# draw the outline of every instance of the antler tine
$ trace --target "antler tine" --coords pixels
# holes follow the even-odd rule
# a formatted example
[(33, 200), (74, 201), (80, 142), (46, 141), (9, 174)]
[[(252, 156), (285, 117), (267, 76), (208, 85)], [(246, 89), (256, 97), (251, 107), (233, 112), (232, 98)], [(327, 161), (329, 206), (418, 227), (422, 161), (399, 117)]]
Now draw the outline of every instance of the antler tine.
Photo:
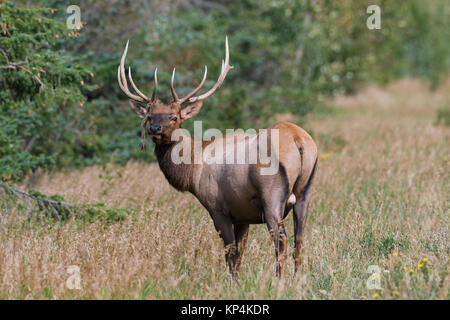
[(203, 100), (209, 97), (210, 96), (222, 85), (227, 73), (234, 67), (229, 65), (229, 53), (228, 38), (226, 35), (225, 52), (226, 50), (225, 62), (222, 61), (222, 64), (221, 73), (215, 85), (207, 92), (202, 95), (195, 97), (189, 98), (189, 102), (194, 102), (199, 100)]
[(153, 91), (153, 95), (151, 100), (140, 91), (135, 84), (132, 78), (131, 72), (131, 68), (129, 66), (128, 74), (131, 85), (138, 95), (132, 94), (128, 88), (127, 80), (125, 74), (125, 69), (124, 64), (128, 49), (129, 41), (127, 41), (124, 52), (122, 56), (120, 64), (118, 70), (118, 82), (120, 87), (125, 94), (131, 99), (140, 102), (147, 102), (154, 101), (156, 97), (157, 83), (157, 68), (155, 71), (155, 86)]
[(125, 84), (122, 83), (121, 76), (121, 69), (119, 65), (118, 70), (118, 81), (119, 85), (122, 90), (130, 99), (140, 102), (146, 102), (144, 99), (131, 93), (126, 86), (127, 86), (125, 82)]
[(157, 76), (157, 70), (158, 70), (156, 67), (154, 74), (154, 88), (151, 101), (155, 101), (156, 97), (158, 83)]
[(133, 88), (138, 95), (142, 98), (147, 101), (150, 101), (148, 97), (143, 94), (137, 87), (134, 82), (132, 78), (131, 71), (131, 67), (129, 67), (128, 73), (130, 82)]
[(129, 41), (127, 41), (124, 52), (122, 56), (118, 70), (118, 81), (119, 85), (122, 90), (130, 99), (141, 102), (148, 102), (148, 100), (145, 100), (143, 97), (139, 96), (133, 94), (129, 91), (125, 74), (125, 70), (124, 66), (126, 55), (127, 54)]
[(179, 103), (182, 104), (185, 102), (194, 95), (202, 88), (206, 81), (207, 73), (207, 67), (205, 64), (205, 69), (203, 78), (200, 84), (192, 91), (187, 95), (181, 99), (178, 100)]
[(174, 82), (175, 72), (175, 68), (174, 68), (172, 73), (171, 84), (171, 90), (173, 98), (175, 102), (179, 101), (179, 99), (174, 88)]

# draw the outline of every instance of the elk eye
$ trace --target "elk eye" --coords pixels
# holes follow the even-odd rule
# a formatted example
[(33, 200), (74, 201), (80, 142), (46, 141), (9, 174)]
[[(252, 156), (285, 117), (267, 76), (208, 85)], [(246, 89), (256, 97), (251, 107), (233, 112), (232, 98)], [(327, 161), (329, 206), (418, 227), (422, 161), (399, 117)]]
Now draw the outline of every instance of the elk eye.
[(177, 119), (177, 116), (175, 116), (170, 119), (173, 121), (177, 121), (178, 117)]

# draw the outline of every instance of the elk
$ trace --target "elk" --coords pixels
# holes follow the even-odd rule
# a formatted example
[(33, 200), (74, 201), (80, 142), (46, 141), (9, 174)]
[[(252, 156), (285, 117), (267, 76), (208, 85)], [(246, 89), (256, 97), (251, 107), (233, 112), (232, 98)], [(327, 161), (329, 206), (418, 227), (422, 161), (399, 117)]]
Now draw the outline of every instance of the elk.
[[(193, 144), (200, 141), (201, 150), (213, 144), (234, 147), (238, 144), (257, 144), (258, 148), (262, 147), (258, 139), (244, 138), (238, 134), (230, 139), (227, 135), (223, 138), (210, 141), (197, 140), (188, 136), (172, 139), (172, 134), (179, 129), (184, 121), (198, 115), (205, 100), (212, 95), (223, 83), (228, 72), (233, 68), (229, 63), (228, 37), (225, 41), (225, 58), (217, 81), (210, 90), (201, 95), (195, 96), (205, 83), (207, 74), (207, 67), (205, 66), (203, 78), (198, 86), (184, 97), (179, 97), (174, 88), (175, 67), (172, 73), (171, 84), (172, 102), (165, 104), (157, 98), (157, 68), (154, 74), (154, 89), (150, 99), (137, 88), (132, 78), (130, 67), (128, 71), (128, 80), (135, 93), (129, 90), (124, 66), (129, 42), (125, 46), (118, 70), (118, 82), (121, 89), (129, 99), (132, 110), (141, 118), (142, 147), (145, 147), (146, 124), (149, 123), (148, 133), (155, 145), (155, 152), (159, 166), (168, 181), (175, 189), (192, 193), (206, 209), (212, 218), (215, 228), (224, 242), (225, 258), (232, 278), (237, 279), (238, 271), (248, 235), (249, 225), (265, 223), (275, 244), (276, 264), (276, 275), (282, 278), (287, 257), (287, 238), (283, 221), (293, 208), (294, 214), (294, 250), (295, 272), (299, 269), (302, 261), (301, 251), (305, 224), (312, 192), (312, 186), (318, 162), (316, 144), (306, 131), (294, 124), (280, 121), (267, 129), (278, 131), (279, 145), (276, 156), (279, 163), (277, 173), (269, 175), (260, 174), (264, 166), (259, 160), (255, 163), (174, 163), (171, 157), (173, 150), (183, 144)], [(190, 148), (191, 152), (190, 157), (194, 158), (194, 148)]]

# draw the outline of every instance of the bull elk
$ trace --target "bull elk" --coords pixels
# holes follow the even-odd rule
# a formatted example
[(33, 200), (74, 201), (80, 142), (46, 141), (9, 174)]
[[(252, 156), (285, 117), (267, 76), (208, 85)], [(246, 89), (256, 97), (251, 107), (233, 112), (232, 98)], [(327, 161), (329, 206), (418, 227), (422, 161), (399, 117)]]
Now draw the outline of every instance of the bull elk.
[[(244, 138), (238, 134), (231, 138), (227, 135), (221, 139), (210, 141), (197, 140), (187, 135), (172, 140), (172, 134), (179, 129), (184, 121), (198, 115), (205, 100), (212, 95), (223, 83), (227, 74), (233, 67), (229, 65), (229, 54), (228, 39), (225, 40), (225, 59), (222, 63), (221, 73), (217, 81), (211, 89), (202, 95), (195, 96), (205, 83), (208, 69), (205, 65), (204, 75), (199, 85), (184, 97), (179, 97), (174, 88), (175, 68), (172, 73), (171, 84), (172, 102), (165, 104), (157, 98), (157, 69), (155, 70), (153, 95), (149, 98), (139, 90), (132, 79), (130, 67), (128, 71), (128, 80), (135, 93), (130, 92), (127, 81), (124, 64), (128, 49), (128, 41), (123, 53), (118, 70), (118, 82), (120, 87), (130, 100), (131, 109), (142, 119), (141, 125), (142, 143), (145, 148), (146, 123), (149, 123), (148, 133), (155, 144), (155, 153), (161, 170), (170, 184), (179, 191), (188, 191), (196, 197), (209, 213), (216, 229), (224, 243), (226, 261), (233, 279), (237, 279), (237, 274), (248, 235), (249, 225), (265, 223), (274, 241), (277, 265), (276, 273), (280, 278), (283, 274), (287, 253), (287, 239), (283, 220), (293, 208), (294, 214), (294, 227), (295, 239), (294, 248), (295, 272), (302, 263), (301, 251), (305, 224), (312, 191), (312, 185), (317, 166), (317, 147), (310, 135), (300, 127), (288, 122), (278, 122), (267, 130), (278, 130), (279, 146), (277, 156), (279, 163), (277, 173), (270, 175), (264, 175), (260, 173), (264, 166), (259, 160), (255, 163), (181, 163), (175, 163), (171, 157), (172, 152), (182, 144), (194, 144), (199, 141), (202, 150), (212, 144), (235, 148), (237, 144), (256, 144), (260, 148), (260, 139)], [(191, 151), (190, 158), (194, 157), (194, 148), (187, 148)], [(216, 148), (221, 151), (227, 148)]]

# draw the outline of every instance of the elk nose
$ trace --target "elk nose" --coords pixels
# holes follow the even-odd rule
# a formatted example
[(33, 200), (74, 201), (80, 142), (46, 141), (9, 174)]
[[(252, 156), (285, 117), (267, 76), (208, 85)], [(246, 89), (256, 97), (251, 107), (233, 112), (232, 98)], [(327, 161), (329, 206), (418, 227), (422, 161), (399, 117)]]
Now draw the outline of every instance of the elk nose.
[(149, 128), (149, 134), (155, 134), (160, 133), (161, 129), (161, 126), (158, 124), (151, 124)]

